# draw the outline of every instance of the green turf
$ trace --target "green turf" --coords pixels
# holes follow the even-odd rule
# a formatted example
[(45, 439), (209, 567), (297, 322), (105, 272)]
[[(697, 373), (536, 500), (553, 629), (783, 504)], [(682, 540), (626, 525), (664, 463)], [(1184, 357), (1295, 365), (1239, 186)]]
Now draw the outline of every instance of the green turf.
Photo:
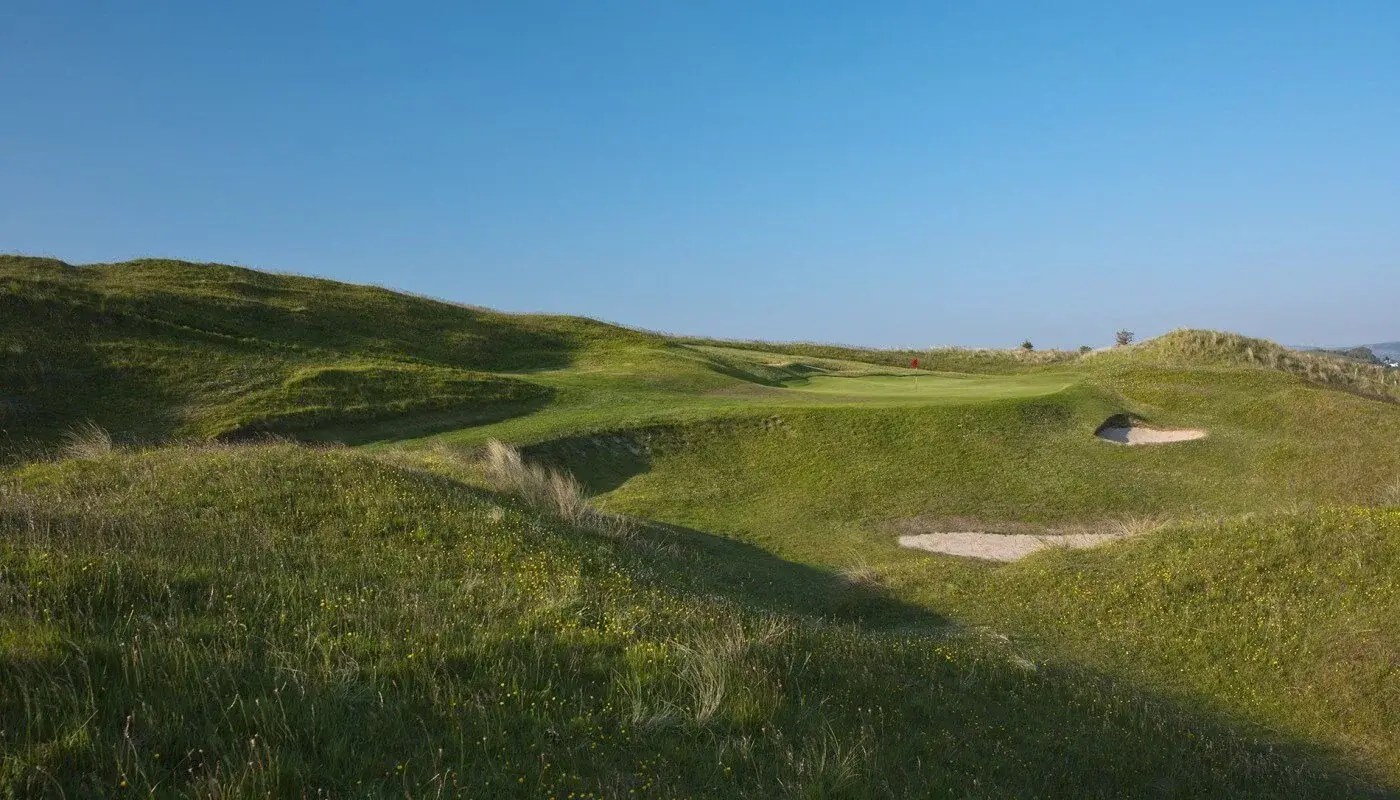
[(880, 401), (904, 404), (937, 403), (964, 403), (1018, 397), (1027, 397), (1052, 393), (1068, 387), (1076, 381), (1076, 376), (1062, 373), (985, 377), (936, 373), (928, 375), (852, 377), (835, 377), (816, 375), (789, 383), (788, 388), (798, 392), (838, 397), (855, 401)]
[(656, 338), (577, 318), (513, 316), (397, 294), (382, 289), (264, 273), (234, 267), (155, 261), (76, 267), (45, 259), (0, 255), (0, 456), (32, 456), (60, 439), (64, 431), (86, 420), (95, 422), (125, 440), (151, 442), (175, 438), (237, 436), (259, 431), (285, 433), (436, 416), (450, 426), (526, 413), (548, 396), (548, 390), (523, 378), (486, 373), (560, 368), (592, 350), (652, 341)]
[[(1353, 796), (1352, 779), (1383, 795), (1400, 786), (1400, 628), (1396, 628), (1400, 479), (1400, 375), (1223, 333), (1186, 331), (1110, 352), (905, 351), (666, 338), (577, 318), (504, 314), (355, 286), (222, 266), (150, 261), (76, 268), (40, 258), (0, 257), (0, 497), (0, 688), (0, 785), (12, 794), (112, 795), (118, 788), (176, 795), (503, 795), (1097, 797), (1152, 796)], [(471, 453), (492, 438), (521, 444), (532, 461), (576, 474), (602, 508), (635, 516), (647, 526), (635, 540), (600, 538), (485, 492)], [(1121, 528), (1154, 531), (1097, 551), (1047, 552), (1005, 567), (898, 548), (897, 530)], [(1122, 413), (1159, 426), (1203, 427), (1205, 440), (1137, 449), (1095, 439), (1097, 426)], [(279, 447), (206, 448), (197, 444), (266, 434), (364, 446), (363, 452)], [(91, 430), (64, 449), (65, 435), (90, 421), (145, 453), (111, 455)]]
[[(597, 797), (945, 796), (949, 797), (1132, 796), (1333, 797), (1351, 792), (1343, 765), (1298, 743), (1266, 747), (1233, 731), (1228, 720), (1088, 671), (1035, 663), (994, 637), (951, 629), (933, 614), (844, 587), (830, 576), (751, 549), (659, 529), (621, 541), (582, 534), (449, 479), (350, 453), (281, 447), (160, 451), (28, 467), (5, 480), (0, 576), (4, 588), (0, 715), (6, 722), (0, 787), (14, 796), (303, 796), (321, 790), (334, 796)], [(861, 623), (869, 613), (899, 624)]]

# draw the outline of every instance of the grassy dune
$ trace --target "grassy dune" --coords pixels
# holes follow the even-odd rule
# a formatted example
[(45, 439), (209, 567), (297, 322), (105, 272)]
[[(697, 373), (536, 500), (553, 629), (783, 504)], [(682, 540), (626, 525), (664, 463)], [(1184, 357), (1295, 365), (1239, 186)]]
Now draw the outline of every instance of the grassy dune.
[[(1350, 791), (1336, 764), (1304, 748), (1261, 747), (1216, 718), (1088, 672), (1034, 664), (1000, 640), (952, 629), (936, 617), (757, 551), (656, 528), (619, 541), (584, 533), (437, 474), (345, 452), (279, 446), (163, 450), (25, 467), (5, 480), (0, 574), (4, 588), (0, 712), (27, 724), (6, 730), (1, 786), (11, 795), (297, 796), (321, 787), (335, 795), (486, 796), (1139, 796), (1332, 797)], [(900, 620), (897, 628), (862, 621), (870, 615)]]
[(549, 395), (548, 389), (519, 378), (485, 373), (558, 367), (571, 363), (585, 350), (650, 340), (646, 336), (582, 319), (507, 315), (398, 294), (382, 289), (264, 273), (235, 267), (155, 261), (76, 267), (45, 259), (0, 255), (0, 452), (35, 454), (77, 423), (89, 419), (124, 439), (155, 441), (173, 438), (235, 436), (257, 431), (292, 432), (414, 415), (445, 414), (448, 428), (525, 412)]
[[(357, 286), (222, 266), (153, 261), (74, 267), (41, 258), (0, 257), (0, 579), (0, 796), (302, 796), (575, 796), (1298, 797), (1393, 796), (1400, 785), (1400, 588), (1400, 417), (1395, 374), (1220, 332), (1187, 331), (1107, 352), (902, 351), (667, 338), (576, 318), (504, 314)], [(1070, 530), (1139, 532), (1097, 551), (1048, 551), (1001, 566), (897, 548), (899, 530)], [(1209, 431), (1200, 441), (1137, 449), (1096, 440), (1092, 432), (1112, 415)], [(475, 456), (492, 439), (521, 445), (532, 479), (504, 482)], [(266, 433), (364, 448), (229, 444)]]
[(1337, 388), (1364, 396), (1393, 402), (1400, 401), (1400, 372), (1377, 365), (1335, 358), (1325, 353), (1295, 351), (1266, 340), (1213, 331), (1180, 330), (1127, 349), (1099, 354), (1100, 359), (1109, 363), (1147, 364), (1152, 366), (1247, 368), (1277, 371), (1298, 376), (1311, 383)]
[[(834, 570), (859, 568), (879, 577), (895, 596), (970, 626), (993, 626), (1045, 658), (1098, 667), (1170, 695), (1209, 701), (1261, 730), (1285, 731), (1354, 755), (1369, 767), (1400, 783), (1400, 705), (1392, 687), (1400, 684), (1395, 573), (1399, 513), (1363, 510), (1388, 501), (1400, 471), (1400, 418), (1393, 406), (1307, 385), (1277, 373), (1133, 372), (1114, 374), (1097, 388), (1080, 387), (1049, 396), (940, 407), (806, 409), (782, 413), (777, 423), (650, 434), (647, 458), (624, 481), (612, 474), (605, 506), (745, 541), (797, 562)], [(1010, 567), (994, 567), (895, 547), (896, 525), (913, 521), (930, 530), (999, 530), (1008, 524), (1107, 531), (1164, 527), (1151, 535), (1094, 552), (1046, 553)], [(1212, 432), (1205, 440), (1159, 448), (1129, 448), (1102, 443), (1089, 435), (1110, 411), (1122, 406), (1165, 424), (1202, 425)], [(1258, 584), (1251, 596), (1232, 592), (1242, 579), (1226, 570), (1246, 565)], [(1188, 533), (1202, 546), (1190, 551), (1160, 545)], [(570, 453), (581, 474), (592, 474), (587, 451)], [(1061, 565), (1027, 582), (1027, 571), (1051, 562)], [(1359, 504), (1356, 511), (1328, 510), (1336, 504)], [(1202, 604), (1197, 592), (1220, 592)], [(1299, 606), (1299, 591), (1316, 604)]]
[(1089, 663), (1183, 697), (1212, 698), (1214, 704), (1269, 728), (1355, 754), (1395, 780), (1400, 759), (1400, 681), (1397, 675), (1400, 635), (1400, 508), (1325, 507), (1307, 512), (1265, 513), (1218, 522), (1176, 524), (1143, 539), (1093, 551), (1054, 553), (1007, 567), (999, 577), (1000, 587), (983, 587), (971, 603), (1002, 625), (1036, 636), (1078, 663)]

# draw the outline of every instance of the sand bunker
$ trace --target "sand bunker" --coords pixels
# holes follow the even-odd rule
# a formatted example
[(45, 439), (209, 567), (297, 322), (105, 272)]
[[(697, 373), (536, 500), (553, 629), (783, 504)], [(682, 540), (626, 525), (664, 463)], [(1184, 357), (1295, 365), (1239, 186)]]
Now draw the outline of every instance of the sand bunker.
[(1201, 439), (1207, 435), (1206, 431), (1198, 429), (1159, 429), (1140, 426), (1105, 426), (1096, 431), (1096, 436), (1102, 439), (1120, 444), (1135, 445), (1163, 444)]
[(1206, 431), (1198, 429), (1163, 429), (1144, 425), (1134, 416), (1127, 414), (1117, 414), (1106, 420), (1095, 432), (1096, 437), (1111, 442), (1130, 445), (1140, 445), (1161, 444), (1195, 440), (1203, 438), (1207, 435)]
[(1113, 533), (1101, 534), (1086, 533), (1068, 534), (1006, 534), (975, 532), (947, 532), (904, 535), (898, 538), (899, 544), (904, 547), (952, 555), (1004, 562), (1016, 561), (1035, 552), (1052, 547), (1064, 547), (1078, 549), (1092, 548), (1115, 540), (1125, 538), (1126, 534)]

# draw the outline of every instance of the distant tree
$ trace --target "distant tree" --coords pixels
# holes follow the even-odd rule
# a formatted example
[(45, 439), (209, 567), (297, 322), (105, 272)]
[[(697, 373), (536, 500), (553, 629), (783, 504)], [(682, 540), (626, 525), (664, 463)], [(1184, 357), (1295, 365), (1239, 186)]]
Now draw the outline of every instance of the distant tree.
[(1135, 334), (1131, 331), (1124, 329), (1119, 329), (1115, 335), (1115, 342), (1116, 346), (1125, 346), (1131, 344), (1135, 338)]
[(1079, 354), (1086, 354), (1091, 352), (1092, 348), (1087, 345), (1082, 345), (1078, 348)]
[(1020, 346), (1021, 349), (1028, 352), (1034, 350), (1034, 346), (1032, 342), (1028, 339), (1022, 342)]

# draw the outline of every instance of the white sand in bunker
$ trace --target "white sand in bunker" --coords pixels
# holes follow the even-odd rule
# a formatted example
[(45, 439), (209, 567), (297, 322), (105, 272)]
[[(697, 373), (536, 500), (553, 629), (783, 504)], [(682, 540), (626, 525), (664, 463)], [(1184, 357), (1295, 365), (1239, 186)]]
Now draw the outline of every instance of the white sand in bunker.
[(1207, 435), (1206, 431), (1198, 429), (1160, 429), (1141, 426), (1102, 426), (1095, 434), (1099, 438), (1112, 442), (1129, 445), (1142, 445), (1161, 444), (1195, 440), (1203, 438)]
[(1126, 534), (1116, 533), (1097, 534), (1091, 533), (1057, 534), (1004, 534), (966, 531), (904, 535), (898, 538), (899, 544), (904, 547), (951, 555), (1005, 562), (1016, 561), (1035, 552), (1054, 547), (1064, 547), (1078, 549), (1091, 548), (1126, 537)]

